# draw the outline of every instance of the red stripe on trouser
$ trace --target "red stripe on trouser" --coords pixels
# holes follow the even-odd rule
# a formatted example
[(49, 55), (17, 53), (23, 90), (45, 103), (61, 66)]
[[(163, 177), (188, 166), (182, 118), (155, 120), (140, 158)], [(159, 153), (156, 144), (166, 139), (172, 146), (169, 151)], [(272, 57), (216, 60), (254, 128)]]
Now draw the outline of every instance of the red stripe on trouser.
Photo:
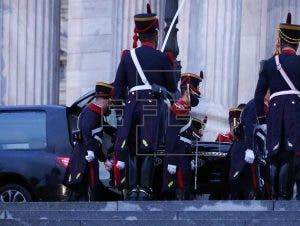
[(115, 151), (114, 156), (114, 162), (113, 166), (114, 174), (114, 185), (117, 186), (119, 185), (119, 181), (120, 173), (118, 168), (116, 167), (117, 163), (117, 154)]
[(177, 174), (177, 178), (178, 188), (180, 189), (184, 189), (184, 183), (182, 171), (181, 167), (178, 167)]
[(256, 189), (257, 188), (256, 173), (255, 165), (253, 164), (251, 164), (252, 182), (253, 188)]
[(88, 164), (90, 173), (90, 177), (91, 185), (94, 186), (95, 185), (95, 181), (94, 168), (92, 162), (89, 162)]

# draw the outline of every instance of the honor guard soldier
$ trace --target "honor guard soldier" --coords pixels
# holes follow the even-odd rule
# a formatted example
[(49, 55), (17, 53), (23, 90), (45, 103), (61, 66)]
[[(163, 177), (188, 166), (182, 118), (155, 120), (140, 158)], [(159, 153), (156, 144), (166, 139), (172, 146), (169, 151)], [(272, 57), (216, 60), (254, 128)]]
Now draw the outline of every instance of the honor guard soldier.
[(111, 135), (111, 130), (105, 126), (103, 126), (103, 118), (108, 110), (108, 102), (112, 95), (112, 86), (106, 83), (98, 82), (95, 87), (95, 101), (87, 105), (82, 111), (79, 116), (78, 123), (78, 130), (73, 133), (73, 139), (76, 143), (66, 172), (65, 181), (66, 186), (70, 187), (74, 191), (85, 197), (82, 198), (93, 201), (99, 200), (99, 190), (100, 186), (99, 175), (99, 165), (98, 160), (105, 161), (106, 170), (112, 169), (112, 162), (102, 153), (102, 145), (103, 129), (107, 133)]
[[(121, 61), (119, 65), (114, 83), (115, 89), (113, 99), (125, 101), (125, 105), (121, 125), (118, 126), (117, 137), (115, 145), (115, 153), (116, 171), (127, 176), (116, 180), (117, 186), (126, 182), (127, 195), (127, 199), (132, 200), (145, 200), (151, 198), (153, 177), (154, 160), (153, 155), (157, 147), (158, 136), (160, 117), (163, 113), (164, 105), (164, 101), (167, 91), (174, 92), (177, 90), (175, 76), (173, 73), (173, 63), (167, 54), (157, 50), (158, 32), (158, 19), (154, 13), (148, 8), (147, 13), (139, 14), (134, 16), (135, 30), (133, 49), (123, 51)], [(141, 43), (141, 47), (136, 48), (138, 39)]]
[(176, 188), (178, 192), (177, 196), (180, 199), (189, 199), (190, 193), (191, 175), (192, 175), (190, 163), (191, 163), (191, 145), (193, 138), (193, 123), (195, 126), (195, 131), (197, 131), (198, 125), (196, 119), (192, 120), (190, 113), (190, 108), (198, 105), (200, 96), (199, 85), (203, 78), (203, 72), (201, 72), (200, 76), (192, 73), (185, 73), (181, 75), (181, 85), (180, 85), (182, 97), (171, 106), (168, 119), (168, 125), (166, 135), (166, 156), (164, 160), (163, 192), (166, 199), (174, 199)]
[(253, 171), (252, 164), (254, 161), (254, 154), (252, 149), (248, 149), (245, 140), (245, 130), (241, 120), (243, 109), (239, 108), (232, 108), (229, 112), (229, 119), (232, 126), (232, 130), (234, 137), (233, 142), (230, 148), (228, 156), (230, 160), (229, 174), (230, 196), (231, 199), (253, 199), (254, 183), (255, 175)]
[[(216, 142), (221, 142), (232, 143), (234, 139), (233, 130), (234, 129), (233, 126), (233, 121), (230, 120), (232, 120), (229, 115), (228, 121), (229, 119), (230, 131), (226, 133), (220, 133), (217, 135)], [(241, 104), (236, 108), (243, 109), (244, 105), (246, 104)]]
[[(286, 23), (281, 23), (278, 28), (278, 37), (274, 56), (266, 60), (260, 73), (255, 93), (255, 98), (257, 118), (260, 125), (256, 128), (256, 133), (266, 134), (267, 138), (267, 147), (270, 163), (273, 198), (278, 199), (290, 199), (292, 195), (292, 164), (295, 156), (299, 159), (300, 151), (300, 85), (300, 57), (296, 53), (300, 39), (300, 25), (291, 24), (291, 14), (289, 13), (287, 17)], [(264, 111), (264, 97), (268, 89), (270, 89), (270, 104), (267, 121)]]

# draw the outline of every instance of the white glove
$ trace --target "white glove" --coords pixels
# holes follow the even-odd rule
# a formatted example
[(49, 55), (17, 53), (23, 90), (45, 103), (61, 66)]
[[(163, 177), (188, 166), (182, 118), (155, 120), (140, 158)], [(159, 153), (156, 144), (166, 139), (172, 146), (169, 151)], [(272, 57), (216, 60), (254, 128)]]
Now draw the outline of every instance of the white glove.
[(245, 153), (245, 161), (248, 163), (252, 164), (254, 161), (254, 157), (255, 159), (253, 151), (251, 149), (247, 149)]
[(105, 168), (107, 171), (111, 171), (113, 166), (113, 161), (108, 159), (107, 159), (104, 164)]
[(191, 160), (190, 164), (191, 170), (195, 170), (196, 166), (196, 163), (194, 159), (192, 160)]
[(117, 161), (116, 167), (120, 170), (123, 170), (125, 167), (125, 162), (121, 161)]
[(90, 150), (88, 150), (87, 152), (87, 156), (86, 154), (85, 159), (89, 162), (93, 161), (95, 158), (94, 152)]
[(172, 175), (176, 173), (176, 170), (177, 166), (175, 165), (171, 165), (169, 163), (167, 169), (170, 174)]

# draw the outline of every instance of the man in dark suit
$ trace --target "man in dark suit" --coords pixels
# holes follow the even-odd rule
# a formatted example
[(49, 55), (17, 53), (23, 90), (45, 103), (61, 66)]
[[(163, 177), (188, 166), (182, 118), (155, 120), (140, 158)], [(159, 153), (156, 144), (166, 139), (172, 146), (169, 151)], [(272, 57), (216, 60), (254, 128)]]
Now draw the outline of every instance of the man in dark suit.
[[(278, 28), (278, 42), (276, 46), (276, 50), (273, 57), (265, 61), (262, 69), (260, 73), (255, 93), (255, 99), (257, 119), (260, 125), (256, 129), (256, 133), (267, 134), (267, 145), (268, 155), (270, 162), (270, 169), (273, 194), (273, 198), (278, 199), (290, 199), (292, 195), (292, 189), (293, 175), (292, 171), (294, 158), (299, 158), (300, 152), (300, 100), (299, 96), (300, 82), (300, 57), (296, 53), (300, 39), (300, 25), (291, 24), (291, 15), (289, 12), (286, 23), (281, 23)], [(268, 120), (266, 120), (266, 115), (264, 111), (264, 97), (268, 89), (270, 89), (270, 103), (269, 107)]]

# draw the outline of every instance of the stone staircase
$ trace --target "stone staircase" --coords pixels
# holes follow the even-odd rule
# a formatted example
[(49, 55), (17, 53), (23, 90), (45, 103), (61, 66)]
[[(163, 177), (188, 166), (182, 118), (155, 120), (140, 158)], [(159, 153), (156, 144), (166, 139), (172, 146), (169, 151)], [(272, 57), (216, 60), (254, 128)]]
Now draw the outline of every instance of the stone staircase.
[(58, 225), (68, 226), (97, 225), (107, 225), (111, 226), (116, 225), (140, 225), (144, 226), (149, 225), (169, 225), (173, 226), (180, 225), (259, 225), (267, 226), (286, 225), (300, 225), (300, 202), (294, 201), (284, 201), (280, 202), (270, 201), (169, 201), (127, 202), (119, 201), (117, 202), (45, 202), (0, 204), (0, 225), (47, 225), (51, 226)]

